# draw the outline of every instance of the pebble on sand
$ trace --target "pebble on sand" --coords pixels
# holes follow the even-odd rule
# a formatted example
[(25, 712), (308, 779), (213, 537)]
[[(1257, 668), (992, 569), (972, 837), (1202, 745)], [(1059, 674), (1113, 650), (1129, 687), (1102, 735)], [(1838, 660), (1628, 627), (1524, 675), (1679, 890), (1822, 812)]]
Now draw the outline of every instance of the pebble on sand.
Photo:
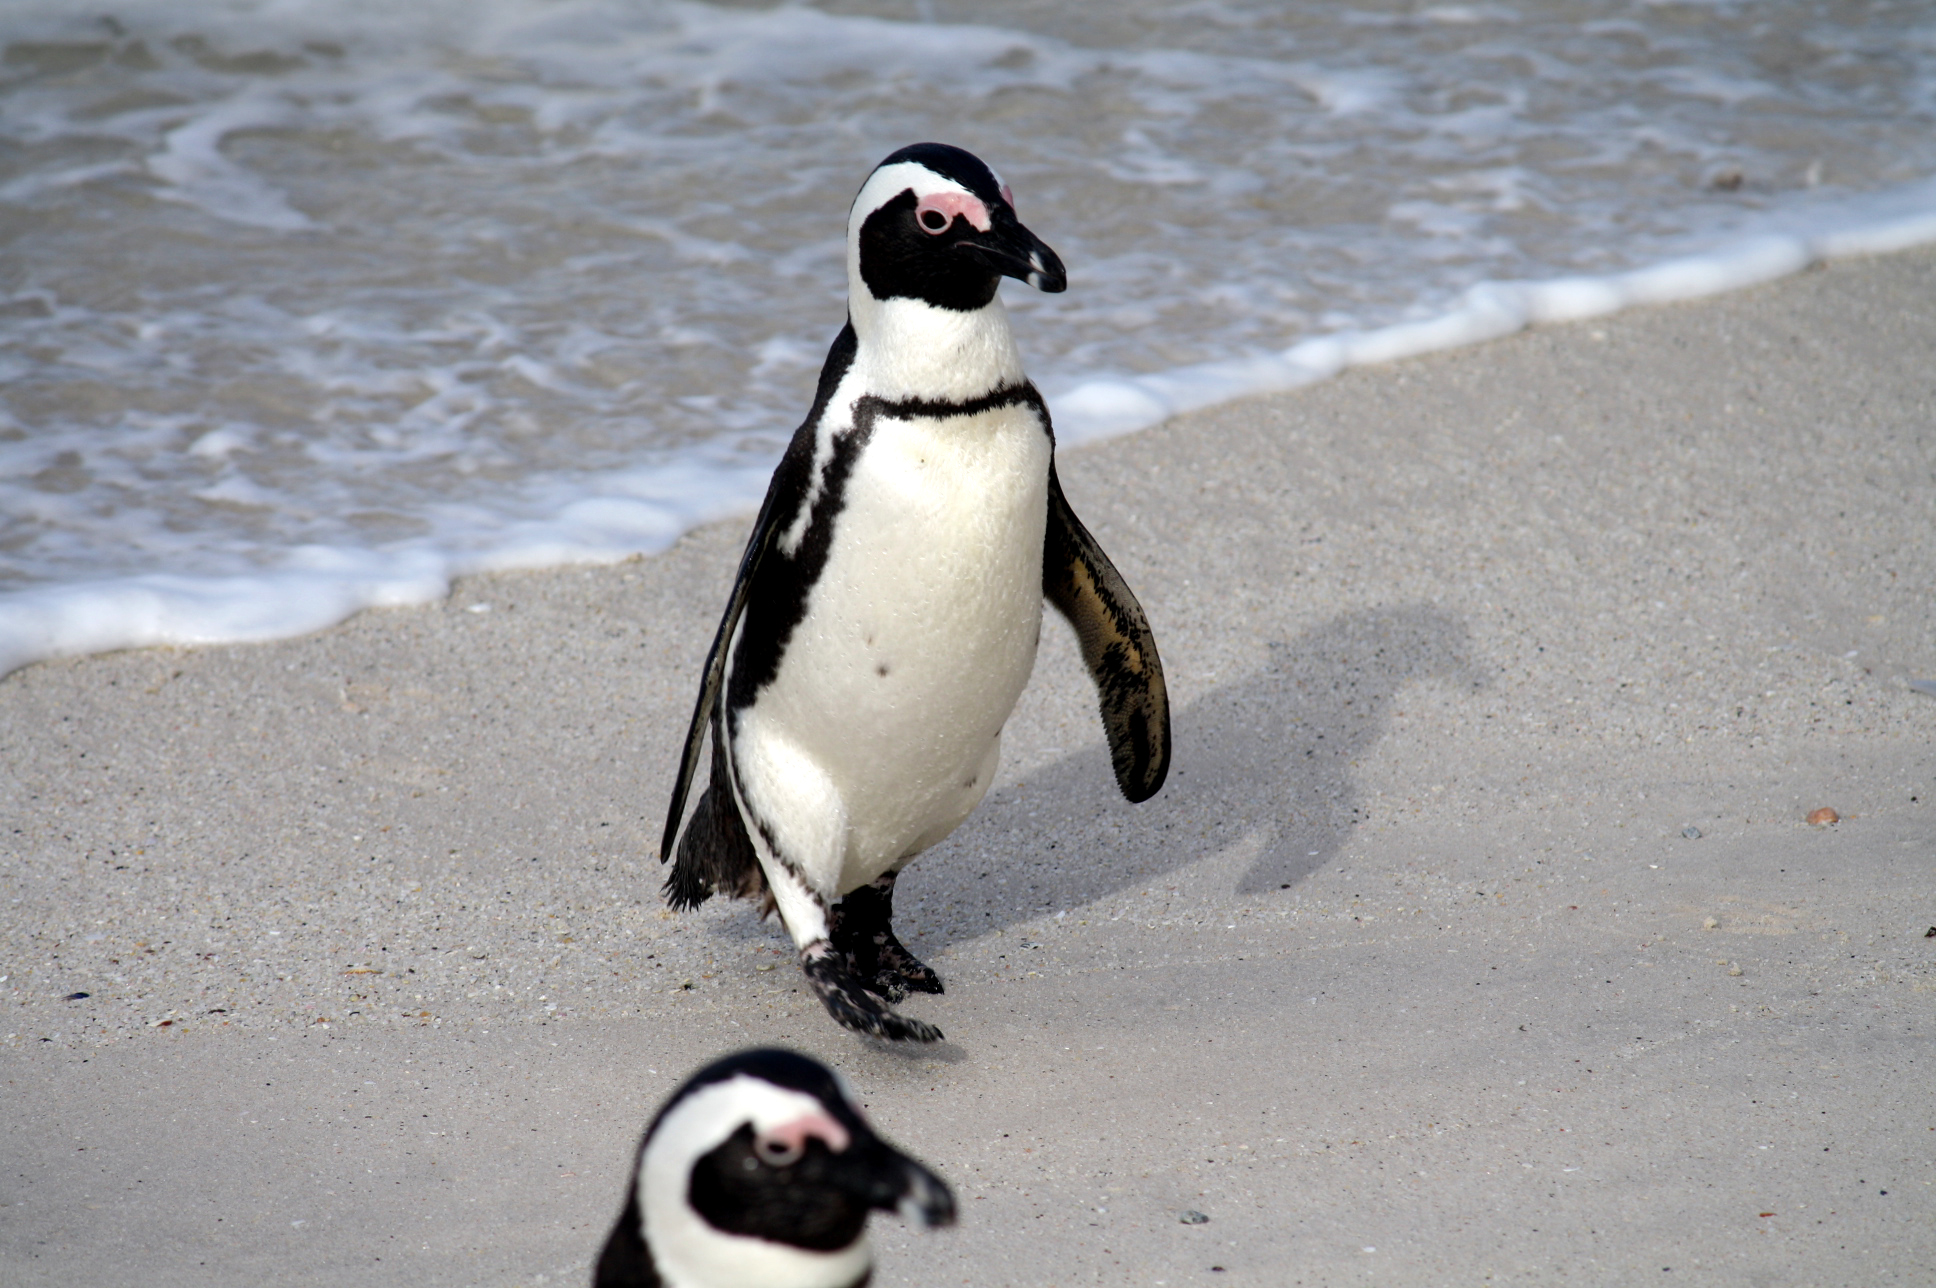
[(1840, 816), (1835, 809), (1827, 807), (1822, 807), (1812, 811), (1807, 817), (1807, 823), (1817, 826), (1834, 824), (1840, 821)]
[(1185, 1210), (1179, 1216), (1180, 1223), (1191, 1225), (1201, 1225), (1209, 1222), (1209, 1216), (1197, 1210)]

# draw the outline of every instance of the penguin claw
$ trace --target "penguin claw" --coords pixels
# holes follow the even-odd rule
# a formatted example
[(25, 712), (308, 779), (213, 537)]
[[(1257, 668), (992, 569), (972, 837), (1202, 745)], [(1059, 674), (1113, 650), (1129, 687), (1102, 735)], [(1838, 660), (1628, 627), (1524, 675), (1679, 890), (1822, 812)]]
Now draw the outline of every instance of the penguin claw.
[(907, 986), (897, 977), (884, 974), (875, 977), (868, 981), (866, 986), (868, 990), (878, 995), (891, 1004), (897, 1004), (905, 1000), (909, 992)]
[(847, 969), (841, 957), (823, 942), (802, 950), (800, 957), (802, 969), (812, 989), (835, 1021), (851, 1031), (888, 1040), (930, 1043), (942, 1040), (944, 1035), (937, 1027), (896, 1013), (881, 994), (868, 987)]
[[(884, 945), (880, 955), (880, 969), (876, 983), (889, 982), (903, 997), (908, 991), (938, 995), (944, 993), (944, 987), (937, 973), (890, 938), (890, 944)], [(889, 997), (893, 1001), (900, 1001), (901, 997)]]
[(873, 951), (864, 954), (852, 952), (845, 953), (847, 965), (853, 975), (867, 982), (867, 987), (891, 1003), (899, 1003), (911, 993), (943, 994), (944, 988), (938, 974), (916, 958), (895, 939), (890, 931), (875, 937)]

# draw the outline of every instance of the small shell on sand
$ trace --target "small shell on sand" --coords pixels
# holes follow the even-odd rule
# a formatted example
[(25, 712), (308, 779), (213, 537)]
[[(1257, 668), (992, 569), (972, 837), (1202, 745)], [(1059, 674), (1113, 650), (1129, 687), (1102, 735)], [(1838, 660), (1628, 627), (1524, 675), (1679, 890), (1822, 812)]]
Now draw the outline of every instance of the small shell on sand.
[(1840, 817), (1835, 809), (1827, 807), (1822, 807), (1812, 811), (1807, 817), (1807, 823), (1818, 826), (1834, 824), (1840, 821)]

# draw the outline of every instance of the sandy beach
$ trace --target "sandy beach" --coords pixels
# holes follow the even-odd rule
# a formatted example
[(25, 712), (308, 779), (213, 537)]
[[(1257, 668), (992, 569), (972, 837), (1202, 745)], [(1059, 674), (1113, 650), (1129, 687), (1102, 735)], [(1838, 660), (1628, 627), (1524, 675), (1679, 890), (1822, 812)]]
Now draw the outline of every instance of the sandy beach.
[(877, 1223), (878, 1284), (1926, 1284), (1936, 1250), (1936, 701), (1906, 683), (1936, 676), (1936, 252), (1847, 261), (1726, 297), (1547, 329), (1220, 408), (1059, 457), (1068, 495), (1148, 607), (1169, 672), (1178, 749), (1167, 789), (1140, 808), (1116, 796), (1088, 686), (1065, 628), (1050, 630), (989, 800), (902, 881), (902, 933), (949, 986), (906, 1007), (948, 1033), (938, 1048), (891, 1048), (843, 1035), (804, 990), (781, 932), (742, 905), (669, 916), (653, 854), (699, 667), (744, 536), (744, 520), (701, 528), (663, 556), (609, 567), (467, 579), (443, 605), (369, 613), (285, 644), (132, 652), (36, 664), (0, 680), (1, 1279), (11, 1285), (508, 1284), (586, 1282), (646, 1116), (692, 1066), (737, 1045), (786, 1043), (842, 1069), (883, 1131), (955, 1184), (965, 1218), (936, 1236)]

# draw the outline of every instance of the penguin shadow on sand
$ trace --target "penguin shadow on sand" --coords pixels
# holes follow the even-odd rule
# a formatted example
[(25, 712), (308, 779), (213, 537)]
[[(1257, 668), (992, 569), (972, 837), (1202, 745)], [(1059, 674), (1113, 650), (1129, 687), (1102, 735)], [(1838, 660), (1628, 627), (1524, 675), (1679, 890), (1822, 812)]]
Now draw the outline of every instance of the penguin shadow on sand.
[(1487, 682), (1470, 657), (1468, 631), (1460, 618), (1427, 604), (1348, 612), (1287, 641), (1272, 641), (1265, 667), (1173, 711), (1173, 763), (1166, 787), (1140, 807), (1127, 804), (1115, 789), (1106, 748), (1099, 744), (992, 793), (956, 834), (911, 866), (905, 886), (908, 931), (931, 947), (968, 941), (1051, 912), (1075, 909), (1221, 855), (1198, 879), (1221, 883), (1235, 874), (1234, 894), (1251, 897), (1294, 887), (1333, 858), (1365, 816), (1351, 765), (1384, 738), (1408, 688), (1424, 682), (1480, 689)]

